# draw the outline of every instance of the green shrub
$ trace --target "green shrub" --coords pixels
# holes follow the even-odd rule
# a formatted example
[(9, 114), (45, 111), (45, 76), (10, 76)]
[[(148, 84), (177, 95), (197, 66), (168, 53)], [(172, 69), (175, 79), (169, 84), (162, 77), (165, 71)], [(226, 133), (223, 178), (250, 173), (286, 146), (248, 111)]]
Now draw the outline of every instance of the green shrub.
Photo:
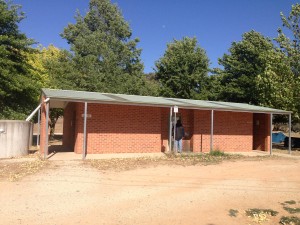
[(214, 150), (210, 152), (209, 155), (214, 156), (226, 156), (227, 154), (222, 151), (218, 150)]

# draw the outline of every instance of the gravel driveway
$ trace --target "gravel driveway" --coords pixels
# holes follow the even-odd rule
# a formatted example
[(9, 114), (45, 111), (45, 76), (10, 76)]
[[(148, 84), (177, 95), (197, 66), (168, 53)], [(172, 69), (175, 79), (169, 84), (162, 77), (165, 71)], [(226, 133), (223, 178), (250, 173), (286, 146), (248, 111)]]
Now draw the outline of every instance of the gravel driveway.
[[(192, 166), (164, 165), (118, 172), (110, 170), (98, 170), (81, 161), (53, 161), (47, 167), (36, 174), (28, 176), (16, 182), (0, 181), (0, 224), (138, 224), (197, 224), (212, 225), (257, 224), (245, 215), (245, 210), (252, 208), (271, 209), (280, 212), (277, 216), (269, 218), (261, 224), (278, 224), (281, 216), (291, 216), (284, 208), (284, 202), (292, 200), (296, 202), (293, 207), (300, 207), (300, 159), (284, 159), (271, 160), (238, 160), (234, 162), (224, 162), (220, 164), (207, 166), (199, 165)], [(300, 213), (296, 213), (292, 215), (300, 218)], [(235, 214), (230, 216), (230, 212), (236, 212)]]

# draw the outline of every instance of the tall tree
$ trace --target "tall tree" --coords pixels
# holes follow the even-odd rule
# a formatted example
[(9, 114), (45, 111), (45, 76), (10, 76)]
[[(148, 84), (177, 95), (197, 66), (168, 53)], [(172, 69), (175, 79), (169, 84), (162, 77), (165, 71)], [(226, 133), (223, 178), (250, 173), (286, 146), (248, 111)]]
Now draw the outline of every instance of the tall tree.
[(160, 92), (162, 96), (171, 97), (176, 97), (181, 98), (194, 99), (207, 98), (203, 94), (205, 91), (205, 84), (208, 78), (208, 72), (209, 60), (204, 49), (199, 46), (196, 38), (191, 38), (185, 37), (181, 40), (176, 40), (168, 45), (163, 57), (159, 59), (156, 63), (156, 78), (160, 84), (161, 88)]
[(136, 47), (138, 39), (131, 40), (132, 33), (128, 24), (124, 19), (117, 5), (111, 3), (110, 0), (91, 0), (89, 4), (89, 11), (84, 17), (77, 12), (76, 24), (69, 24), (64, 30), (62, 37), (66, 39), (71, 46), (71, 50), (74, 52), (73, 61), (78, 72), (76, 77), (73, 80), (77, 88), (82, 90), (108, 92), (114, 92), (136, 94), (139, 92), (139, 88), (134, 84), (139, 84), (142, 73), (143, 66), (140, 60), (140, 56), (141, 50)]
[(287, 28), (291, 32), (288, 32), (292, 35), (286, 35), (280, 27), (278, 30), (278, 36), (275, 40), (279, 43), (281, 50), (285, 53), (288, 58), (290, 66), (294, 75), (293, 83), (294, 85), (294, 101), (296, 105), (296, 110), (294, 114), (294, 119), (300, 120), (300, 88), (299, 90), (300, 82), (300, 3), (295, 3), (297, 4), (293, 5), (290, 13), (288, 17), (281, 13), (281, 18), (283, 23), (283, 27)]
[(21, 6), (10, 4), (3, 0), (0, 0), (0, 118), (13, 119), (24, 119), (37, 104), (39, 92), (39, 78), (31, 74), (30, 70), (30, 66), (28, 62), (27, 53), (33, 51), (33, 50), (30, 46), (34, 43), (33, 40), (27, 38), (26, 35), (19, 31), (18, 24), (24, 17), (23, 13), (19, 12)]
[(281, 49), (286, 53), (290, 60), (292, 68), (292, 70), (296, 77), (300, 77), (300, 4), (298, 3), (294, 5), (292, 5), (292, 9), (288, 17), (286, 17), (281, 11), (281, 18), (283, 23), (283, 27), (285, 27), (291, 31), (291, 40), (287, 34), (286, 36), (281, 28), (278, 29), (278, 36), (276, 40), (280, 45)]
[(271, 40), (265, 37), (259, 33), (254, 31), (243, 33), (243, 39), (239, 42), (233, 42), (228, 54), (225, 54), (218, 62), (225, 67), (220, 72), (222, 89), (220, 93), (220, 99), (226, 101), (241, 102), (259, 105), (282, 108), (283, 109), (293, 109), (293, 105), (290, 100), (293, 98), (292, 87), (292, 77), (290, 69), (286, 63), (288, 58), (278, 50), (274, 45)]

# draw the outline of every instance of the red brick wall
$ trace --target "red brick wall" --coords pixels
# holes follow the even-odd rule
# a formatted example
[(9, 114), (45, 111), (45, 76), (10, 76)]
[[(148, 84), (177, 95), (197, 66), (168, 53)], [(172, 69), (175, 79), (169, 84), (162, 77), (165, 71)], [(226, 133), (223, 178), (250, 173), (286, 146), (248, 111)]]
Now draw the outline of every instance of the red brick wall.
[(254, 115), (253, 113), (253, 149), (258, 150), (270, 151), (270, 115), (268, 114), (259, 114), (255, 113)]
[[(169, 117), (170, 109), (168, 108), (114, 105), (96, 104), (88, 104), (88, 113), (92, 117), (87, 119), (87, 153), (128, 153), (133, 152), (137, 153), (148, 152), (159, 152), (168, 150)], [(253, 133), (258, 137), (261, 135), (254, 130), (253, 117), (253, 113), (222, 112), (218, 111), (214, 111), (214, 143), (213, 148), (229, 152), (234, 152), (251, 151), (257, 144), (261, 145), (261, 149), (268, 148), (269, 134), (269, 124), (267, 115), (261, 117), (262, 114), (258, 114), (262, 122), (260, 123), (265, 129), (263, 133), (265, 135), (263, 139), (253, 138)], [(179, 111), (187, 136), (184, 140), (184, 149), (196, 152), (209, 152), (210, 148), (211, 111), (207, 110), (195, 110), (179, 109)], [(74, 103), (65, 108), (65, 116), (70, 115), (73, 110), (76, 109), (75, 130), (74, 140), (75, 144), (74, 151), (81, 154), (83, 141), (83, 116), (82, 118), (84, 103)], [(71, 144), (71, 134), (64, 128), (64, 144)], [(71, 119), (67, 119), (65, 123), (70, 123)], [(69, 126), (64, 124), (69, 129), (74, 129)], [(264, 120), (267, 125), (262, 125)], [(69, 142), (65, 140), (70, 138)]]
[[(134, 106), (111, 105), (97, 104), (88, 104), (88, 114), (91, 114), (91, 118), (87, 118), (87, 153), (108, 153), (153, 152), (161, 152), (162, 144), (161, 113), (161, 108)], [(82, 118), (84, 103), (77, 103), (76, 129), (75, 152), (80, 153), (82, 149), (83, 139), (83, 118)]]
[[(223, 112), (218, 111), (214, 111), (214, 125), (213, 148), (215, 150), (219, 150), (229, 152), (236, 152), (251, 151), (252, 149), (253, 141), (252, 136), (253, 130), (252, 113)], [(209, 152), (210, 150), (211, 119), (211, 111), (202, 110), (194, 110), (194, 127), (193, 144), (193, 148), (194, 152)]]
[(225, 112), (215, 111), (214, 116), (214, 149), (218, 149), (224, 151), (240, 152), (249, 151), (253, 151), (253, 113)]
[(194, 131), (192, 139), (193, 147), (193, 152), (208, 152), (210, 148), (210, 127), (211, 121), (210, 123), (211, 118), (210, 116), (211, 112), (209, 111), (195, 110), (194, 113)]
[(170, 108), (161, 108), (161, 151), (163, 152), (167, 152), (169, 149), (169, 142), (168, 144), (169, 138), (169, 126), (170, 112)]

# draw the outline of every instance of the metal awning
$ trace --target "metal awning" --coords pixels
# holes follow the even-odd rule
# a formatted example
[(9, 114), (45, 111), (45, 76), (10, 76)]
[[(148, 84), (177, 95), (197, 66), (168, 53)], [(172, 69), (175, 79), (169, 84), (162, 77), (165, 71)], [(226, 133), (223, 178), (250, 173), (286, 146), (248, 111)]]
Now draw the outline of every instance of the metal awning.
[(145, 96), (131, 95), (119, 94), (103, 93), (93, 92), (79, 91), (69, 90), (47, 89), (42, 89), (42, 94), (47, 98), (51, 98), (50, 104), (50, 108), (65, 108), (68, 102), (81, 102), (96, 103), (107, 104), (130, 105), (150, 106), (155, 107), (167, 107), (178, 106), (179, 108), (223, 111), (249, 112), (254, 113), (261, 113), (284, 114), (289, 114), (293, 112), (265, 107), (264, 107), (241, 103), (222, 102), (216, 101), (193, 100), (189, 99), (169, 98), (159, 97)]

